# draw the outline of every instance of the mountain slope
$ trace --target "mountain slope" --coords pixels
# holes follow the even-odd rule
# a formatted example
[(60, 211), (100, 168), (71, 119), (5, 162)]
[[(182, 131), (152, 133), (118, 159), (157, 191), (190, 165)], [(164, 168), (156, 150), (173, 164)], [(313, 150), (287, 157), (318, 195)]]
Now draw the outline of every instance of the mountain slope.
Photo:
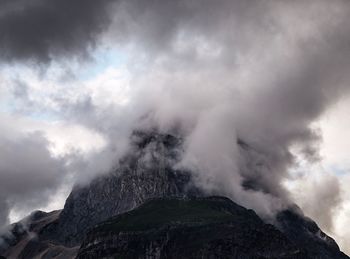
[(276, 217), (276, 227), (280, 230), (291, 240), (300, 247), (304, 248), (312, 258), (321, 258), (325, 259), (342, 258), (350, 258), (339, 250), (339, 247), (335, 241), (321, 230), (314, 221), (309, 218), (305, 217), (302, 212), (299, 208), (295, 206), (295, 207), (279, 212)]
[(178, 199), (173, 198), (163, 199), (155, 199), (147, 202), (136, 209), (118, 216), (100, 224), (89, 232), (80, 249), (77, 258), (175, 258), (288, 258), (311, 258), (305, 250), (298, 247), (273, 226), (265, 223), (251, 210), (246, 209), (223, 197), (210, 197), (206, 198)]
[(7, 234), (1, 237), (2, 241), (0, 244), (0, 254), (9, 259), (14, 258), (54, 258), (74, 258), (77, 252), (79, 247), (74, 247), (70, 248), (58, 245), (53, 243), (48, 240), (42, 240), (40, 233), (42, 229), (56, 221), (59, 216), (61, 211), (55, 211), (48, 213), (40, 211), (36, 211), (18, 223), (12, 224)]

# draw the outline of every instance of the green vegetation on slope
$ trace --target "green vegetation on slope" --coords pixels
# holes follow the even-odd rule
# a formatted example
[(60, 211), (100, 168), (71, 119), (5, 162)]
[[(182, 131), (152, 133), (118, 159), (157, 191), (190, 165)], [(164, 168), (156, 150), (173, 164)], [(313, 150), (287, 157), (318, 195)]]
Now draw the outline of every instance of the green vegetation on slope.
[[(97, 227), (94, 231), (103, 232), (136, 231), (142, 231), (157, 228), (171, 224), (205, 224), (218, 222), (223, 223), (228, 222), (233, 220), (238, 221), (243, 217), (245, 209), (228, 199), (219, 197), (213, 197), (209, 198), (185, 199), (167, 199), (167, 198), (151, 200), (142, 205), (136, 209), (118, 216), (107, 221)], [(258, 217), (254, 217), (255, 221)], [(240, 220), (247, 220), (243, 218)], [(256, 216), (255, 213), (251, 212)]]
[(223, 197), (191, 198), (186, 199), (173, 197), (150, 200), (137, 208), (133, 210), (110, 219), (99, 225), (89, 232), (80, 249), (77, 258), (181, 258), (289, 258), (309, 258), (306, 253), (297, 247), (272, 225), (266, 224), (251, 210), (246, 209)]

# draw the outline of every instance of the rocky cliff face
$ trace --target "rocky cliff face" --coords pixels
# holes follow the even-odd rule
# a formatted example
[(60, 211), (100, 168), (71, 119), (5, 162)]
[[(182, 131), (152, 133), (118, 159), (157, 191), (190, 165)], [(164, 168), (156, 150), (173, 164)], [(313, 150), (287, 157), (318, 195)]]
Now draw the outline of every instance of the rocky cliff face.
[(60, 244), (71, 247), (80, 244), (87, 230), (96, 224), (111, 217), (132, 209), (141, 204), (146, 200), (150, 198), (176, 196), (198, 195), (199, 191), (194, 188), (191, 184), (190, 174), (186, 172), (174, 170), (171, 166), (178, 160), (178, 148), (180, 148), (180, 140), (170, 135), (154, 134), (147, 134), (140, 132), (136, 132), (133, 136), (133, 145), (129, 154), (120, 162), (120, 166), (108, 175), (98, 178), (87, 186), (75, 188), (69, 196), (58, 220), (42, 231), (42, 236), (47, 239), (52, 240)]

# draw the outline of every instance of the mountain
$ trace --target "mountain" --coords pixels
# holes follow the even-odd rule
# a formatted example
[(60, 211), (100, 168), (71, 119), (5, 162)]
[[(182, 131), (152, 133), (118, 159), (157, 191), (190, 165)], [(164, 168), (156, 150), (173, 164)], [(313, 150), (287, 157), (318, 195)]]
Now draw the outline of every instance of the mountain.
[[(323, 233), (313, 221), (305, 217), (300, 210), (294, 208), (278, 213), (275, 226), (265, 224), (252, 210), (247, 210), (225, 198), (205, 198), (205, 193), (193, 185), (190, 172), (182, 170), (175, 170), (174, 166), (180, 158), (182, 146), (182, 139), (173, 135), (138, 131), (132, 135), (130, 152), (120, 161), (119, 165), (108, 174), (98, 177), (88, 185), (75, 187), (67, 199), (63, 210), (49, 213), (39, 212), (33, 213), (23, 221), (13, 224), (7, 234), (0, 238), (0, 254), (8, 258), (76, 258), (88, 258), (91, 240), (97, 237), (101, 244), (115, 238), (128, 248), (130, 239), (143, 240), (137, 243), (145, 245), (156, 244), (152, 240), (144, 240), (145, 229), (138, 234), (131, 229), (125, 229), (125, 239), (120, 239), (120, 229), (115, 229), (107, 235), (101, 230), (101, 226), (120, 225), (119, 220), (131, 215), (131, 220), (135, 219), (134, 215), (140, 215), (151, 208), (155, 208), (158, 215), (173, 213), (180, 218), (169, 218), (165, 217), (155, 224), (163, 223), (150, 230), (156, 238), (158, 235), (160, 244), (166, 247), (167, 254), (181, 253), (183, 245), (194, 246), (194, 256), (200, 255), (204, 258), (222, 258), (213, 256), (219, 252), (212, 245), (216, 242), (224, 244), (222, 248), (229, 253), (235, 251), (229, 258), (258, 258), (249, 255), (266, 255), (292, 256), (279, 258), (347, 258), (339, 249), (334, 240)], [(200, 239), (198, 245), (195, 241), (197, 234), (202, 231), (203, 235), (213, 237), (214, 239)], [(138, 216), (138, 225), (155, 215), (151, 213), (146, 217)], [(173, 238), (174, 248), (164, 241), (164, 236)], [(249, 146), (240, 141), (239, 145), (249, 153)], [(190, 209), (190, 204), (198, 205), (201, 209)], [(188, 208), (192, 215), (185, 214), (184, 207)], [(281, 242), (284, 253), (275, 243)], [(162, 231), (170, 224), (170, 232)], [(182, 221), (189, 215), (192, 221)], [(141, 253), (138, 258), (147, 258)], [(264, 250), (261, 244), (271, 250)], [(251, 254), (243, 251), (251, 249)], [(185, 245), (180, 239), (187, 240)], [(214, 215), (215, 221), (209, 216)], [(219, 233), (215, 239), (215, 233)], [(168, 202), (170, 207), (165, 206)]]

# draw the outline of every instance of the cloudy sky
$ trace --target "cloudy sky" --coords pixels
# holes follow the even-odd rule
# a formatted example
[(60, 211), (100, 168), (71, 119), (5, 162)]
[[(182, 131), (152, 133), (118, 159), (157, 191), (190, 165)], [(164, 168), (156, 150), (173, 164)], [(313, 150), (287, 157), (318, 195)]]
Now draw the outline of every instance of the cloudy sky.
[[(0, 0), (0, 226), (8, 224), (39, 208), (47, 210), (61, 208), (73, 184), (85, 184), (96, 176), (107, 172), (127, 150), (130, 133), (137, 128), (156, 128), (164, 133), (178, 128), (185, 140), (183, 159), (178, 166), (190, 168), (195, 174), (197, 183), (211, 191), (220, 190), (239, 203), (254, 209), (262, 216), (270, 215), (291, 203), (296, 203), (328, 233), (335, 238), (344, 251), (350, 253), (350, 232), (347, 227), (350, 222), (350, 163), (348, 157), (350, 145), (350, 73), (350, 2), (338, 0), (282, 1), (274, 0), (144, 0)], [(242, 140), (254, 148), (254, 152), (242, 153), (236, 139)], [(256, 191), (247, 190), (241, 186), (245, 181), (254, 182)]]

